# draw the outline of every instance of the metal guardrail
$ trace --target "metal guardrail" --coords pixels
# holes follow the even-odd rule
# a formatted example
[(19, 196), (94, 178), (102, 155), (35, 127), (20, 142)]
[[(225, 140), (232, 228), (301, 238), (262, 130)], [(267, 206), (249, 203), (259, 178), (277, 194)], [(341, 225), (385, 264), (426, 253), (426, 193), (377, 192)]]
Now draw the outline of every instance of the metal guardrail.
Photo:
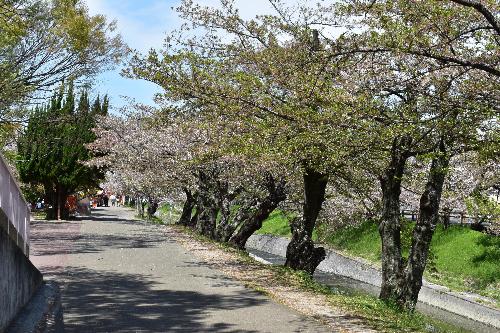
[[(473, 224), (478, 223), (478, 217), (466, 215), (464, 212), (451, 212), (448, 214), (441, 213), (438, 215), (442, 218), (448, 217), (451, 224)], [(416, 221), (418, 219), (419, 213), (418, 211), (406, 210), (401, 210), (401, 216), (410, 218), (412, 221)], [(486, 218), (482, 223), (488, 223), (486, 224), (494, 223), (498, 223), (498, 217)]]
[(8, 234), (12, 238), (27, 257), (29, 257), (30, 233), (30, 211), (29, 206), (24, 198), (20, 189), (16, 181), (10, 171), (4, 159), (0, 153), (0, 199), (1, 221), (0, 226), (3, 226)]

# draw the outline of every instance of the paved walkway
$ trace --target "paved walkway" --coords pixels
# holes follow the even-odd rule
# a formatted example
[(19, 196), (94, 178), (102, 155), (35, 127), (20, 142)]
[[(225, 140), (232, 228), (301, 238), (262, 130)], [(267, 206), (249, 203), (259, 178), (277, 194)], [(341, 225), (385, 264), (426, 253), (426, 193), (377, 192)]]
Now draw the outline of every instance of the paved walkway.
[(31, 260), (42, 272), (46, 280), (53, 279), (61, 283), (66, 332), (253, 332), (327, 332), (324, 327), (226, 277), (221, 273), (210, 268), (195, 258), (174, 241), (166, 238), (156, 227), (133, 219), (133, 212), (124, 208), (97, 208), (92, 218), (81, 221), (59, 222), (33, 222), (32, 227)]

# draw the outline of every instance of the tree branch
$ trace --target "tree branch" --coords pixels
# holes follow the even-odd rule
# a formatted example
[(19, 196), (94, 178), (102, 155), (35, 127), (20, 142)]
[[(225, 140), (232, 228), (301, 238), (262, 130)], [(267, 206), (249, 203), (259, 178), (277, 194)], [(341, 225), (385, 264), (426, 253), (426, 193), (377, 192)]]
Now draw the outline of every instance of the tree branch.
[(498, 35), (500, 35), (500, 25), (493, 14), (488, 8), (478, 1), (464, 0), (451, 0), (451, 1), (461, 5), (464, 6), (473, 8), (483, 16), (491, 25), (495, 30)]

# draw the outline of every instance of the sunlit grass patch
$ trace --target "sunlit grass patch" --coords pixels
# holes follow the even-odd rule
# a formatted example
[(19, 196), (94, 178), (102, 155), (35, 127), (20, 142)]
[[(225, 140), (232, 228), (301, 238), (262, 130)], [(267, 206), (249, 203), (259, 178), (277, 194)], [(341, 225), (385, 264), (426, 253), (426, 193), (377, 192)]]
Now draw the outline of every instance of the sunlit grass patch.
[[(445, 230), (440, 224), (436, 229), (431, 245), (431, 256), (424, 275), (427, 280), (443, 285), (458, 291), (469, 291), (493, 298), (500, 304), (500, 291), (498, 287), (500, 283), (500, 238), (472, 230), (465, 226), (454, 225)], [(333, 247), (354, 256), (361, 257), (375, 263), (380, 263), (381, 243), (376, 223), (367, 221), (356, 226), (346, 227), (338, 230), (334, 233), (324, 236), (324, 241)], [(403, 254), (407, 255), (410, 244), (408, 238), (411, 234), (414, 223), (406, 223), (402, 234)]]
[(279, 210), (274, 210), (270, 215), (264, 222), (262, 226), (256, 233), (259, 234), (270, 234), (280, 236), (289, 237), (291, 236), (291, 232), (289, 224), (289, 219), (283, 211)]

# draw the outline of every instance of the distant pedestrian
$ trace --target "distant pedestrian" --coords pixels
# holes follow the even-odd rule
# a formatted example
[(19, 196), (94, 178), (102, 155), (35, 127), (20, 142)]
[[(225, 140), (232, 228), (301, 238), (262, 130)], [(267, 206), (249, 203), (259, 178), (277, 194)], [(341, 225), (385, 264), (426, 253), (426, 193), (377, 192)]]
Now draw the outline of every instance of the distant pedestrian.
[(44, 208), (44, 201), (43, 199), (38, 201), (37, 200), (35, 207), (36, 209), (40, 210)]
[(112, 194), (109, 199), (111, 200), (111, 205), (114, 206), (116, 205), (116, 196), (113, 194)]

